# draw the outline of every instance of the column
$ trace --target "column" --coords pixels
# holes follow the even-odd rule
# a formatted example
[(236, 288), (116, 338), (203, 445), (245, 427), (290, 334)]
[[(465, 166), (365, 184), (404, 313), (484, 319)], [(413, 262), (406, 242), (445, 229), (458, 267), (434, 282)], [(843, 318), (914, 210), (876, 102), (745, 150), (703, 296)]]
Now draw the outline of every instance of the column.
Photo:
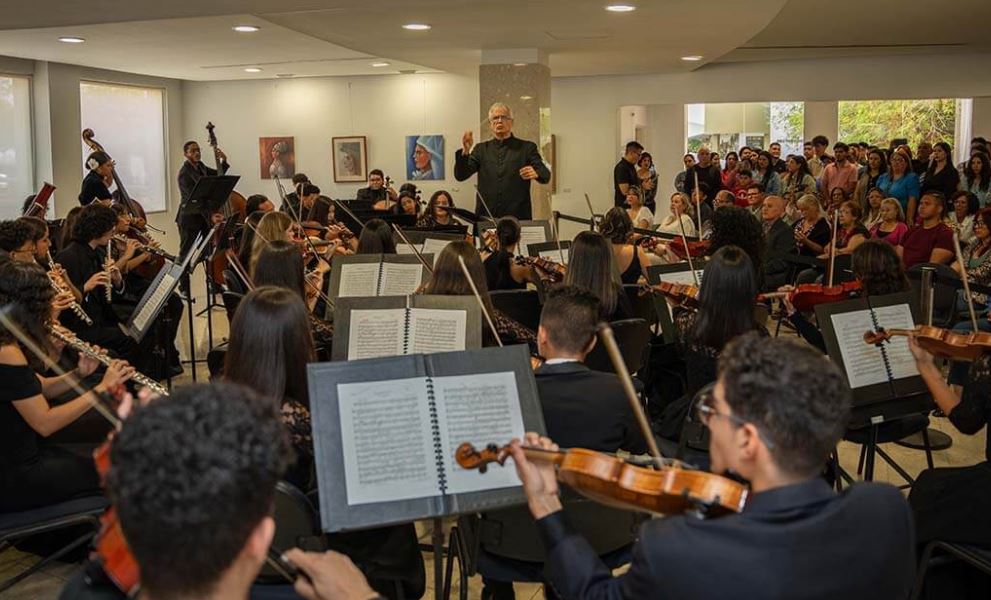
[(550, 124), (550, 104), (551, 88), (550, 71), (545, 53), (536, 49), (509, 49), (505, 50), (483, 50), (479, 70), (479, 87), (481, 131), (475, 142), (491, 138), (486, 118), (488, 109), (494, 102), (502, 102), (509, 106), (514, 117), (513, 133), (516, 137), (537, 143), (543, 158), (552, 167), (552, 184), (544, 185), (533, 182), (531, 186), (531, 199), (534, 219), (545, 219), (550, 217), (550, 200), (554, 178), (554, 163)]
[[(805, 103), (804, 122), (804, 141), (811, 141), (815, 135), (825, 135), (830, 141), (829, 154), (833, 143), (838, 142), (838, 101), (809, 101)], [(849, 142), (854, 140), (844, 140)]]

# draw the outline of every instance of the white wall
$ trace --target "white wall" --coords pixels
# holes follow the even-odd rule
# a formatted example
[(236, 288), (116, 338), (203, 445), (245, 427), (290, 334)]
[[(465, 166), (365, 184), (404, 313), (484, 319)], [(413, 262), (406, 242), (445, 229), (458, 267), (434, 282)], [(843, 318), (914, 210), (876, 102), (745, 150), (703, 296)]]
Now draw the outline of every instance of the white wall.
[(204, 160), (211, 165), (214, 160), (205, 146), (207, 121), (213, 121), (221, 148), (226, 152), (232, 165), (231, 173), (242, 176), (237, 189), (244, 195), (263, 193), (279, 203), (274, 181), (261, 179), (258, 145), (258, 137), (291, 136), (295, 138), (296, 170), (307, 174), (323, 193), (335, 198), (353, 198), (357, 189), (368, 184), (333, 183), (331, 137), (363, 135), (367, 138), (369, 168), (380, 168), (399, 185), (405, 181), (405, 136), (417, 134), (441, 134), (445, 136), (445, 180), (418, 182), (425, 201), (437, 188), (451, 191), (457, 205), (472, 206), (473, 179), (459, 184), (453, 177), (454, 151), (460, 147), (462, 134), (467, 129), (473, 129), (476, 142), (489, 136), (480, 132), (479, 95), (477, 79), (461, 76), (440, 74), (435, 75), (397, 75), (344, 78), (307, 78), (263, 81), (219, 82), (183, 82), (183, 138), (197, 140), (204, 148)]

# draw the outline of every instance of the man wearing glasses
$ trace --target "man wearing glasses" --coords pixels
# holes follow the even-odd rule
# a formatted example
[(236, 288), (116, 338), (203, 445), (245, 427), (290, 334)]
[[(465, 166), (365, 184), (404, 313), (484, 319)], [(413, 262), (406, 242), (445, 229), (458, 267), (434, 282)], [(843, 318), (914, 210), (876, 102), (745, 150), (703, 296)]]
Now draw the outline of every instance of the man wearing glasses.
[[(553, 463), (528, 461), (518, 441), (513, 444), (513, 459), (547, 552), (545, 575), (561, 597), (572, 599), (609, 598), (906, 598), (912, 586), (914, 567), (912, 519), (907, 505), (897, 488), (882, 484), (862, 483), (837, 494), (820, 475), (846, 427), (851, 401), (850, 389), (838, 368), (807, 344), (746, 334), (727, 344), (720, 359), (718, 379), (711, 395), (697, 404), (698, 418), (709, 427), (711, 465), (713, 473), (732, 473), (750, 483), (750, 494), (741, 513), (710, 520), (676, 514), (646, 522), (634, 547), (631, 569), (615, 578), (582, 537), (571, 530), (563, 515)], [(558, 449), (551, 440), (529, 433), (526, 443), (548, 449)]]
[(502, 103), (494, 103), (488, 111), (488, 119), (493, 139), (473, 145), (473, 134), (471, 130), (465, 132), (462, 139), (462, 148), (455, 153), (454, 177), (461, 182), (478, 173), (478, 199), (475, 210), (481, 216), (489, 216), (483, 202), (496, 218), (510, 215), (522, 220), (532, 219), (530, 192), (531, 179), (546, 185), (550, 179), (550, 171), (540, 155), (536, 143), (512, 136), (513, 117), (510, 108)]

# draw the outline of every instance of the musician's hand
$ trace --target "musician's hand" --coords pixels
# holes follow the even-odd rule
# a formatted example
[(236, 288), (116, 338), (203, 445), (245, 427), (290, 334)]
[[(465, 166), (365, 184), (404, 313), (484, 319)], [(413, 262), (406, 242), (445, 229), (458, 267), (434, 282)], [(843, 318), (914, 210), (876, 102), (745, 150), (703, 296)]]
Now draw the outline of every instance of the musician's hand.
[(211, 214), (211, 224), (216, 225), (224, 221), (224, 215), (220, 212)]
[(531, 166), (526, 166), (520, 169), (519, 173), (522, 179), (527, 180), (532, 180), (537, 179), (538, 175), (535, 169)]
[(125, 244), (124, 255), (128, 260), (135, 255), (142, 244), (138, 240), (134, 239), (128, 239)]
[(126, 392), (121, 396), (121, 401), (116, 410), (118, 417), (122, 420), (127, 419), (135, 406), (145, 406), (154, 399), (159, 396), (146, 387), (142, 387), (138, 392), (137, 400), (130, 392)]
[(466, 130), (463, 135), (462, 140), (462, 148), (465, 155), (469, 154), (473, 146), (473, 134), (471, 130)]
[[(99, 361), (84, 354), (79, 354), (75, 374), (80, 379), (84, 378), (92, 374), (100, 365)], [(98, 352), (104, 352), (101, 348), (94, 346), (94, 349)]]
[(934, 366), (934, 359), (933, 355), (921, 347), (916, 340), (914, 335), (908, 335), (908, 342), (909, 348), (915, 360), (918, 367), (921, 368), (924, 366)]
[(225, 153), (218, 146), (215, 150), (215, 152), (217, 156), (221, 161), (225, 162), (227, 161), (227, 157)]
[[(535, 519), (540, 519), (562, 509), (559, 493), (554, 464), (549, 461), (530, 462), (523, 451), (522, 444), (519, 439), (513, 439), (510, 448), (518, 476), (523, 485), (530, 510)], [(525, 441), (528, 446), (554, 451), (558, 450), (558, 446), (549, 439), (532, 432), (527, 432)]]
[(106, 271), (99, 271), (90, 277), (85, 283), (83, 287), (83, 292), (87, 293), (98, 287), (104, 287), (109, 285), (110, 281)]
[(69, 308), (75, 300), (75, 298), (71, 291), (66, 290), (57, 294), (52, 300), (51, 314), (53, 319), (57, 319), (58, 315), (63, 311)]
[(112, 360), (110, 365), (107, 368), (100, 383), (95, 387), (100, 391), (110, 391), (116, 389), (131, 378), (136, 370), (127, 361), (121, 360)]
[(310, 578), (308, 582), (305, 577), (297, 577), (294, 587), (297, 593), (307, 600), (367, 600), (380, 597), (370, 586), (361, 570), (345, 555), (332, 551), (320, 552), (305, 552), (297, 548), (293, 548), (285, 552), (285, 557)]

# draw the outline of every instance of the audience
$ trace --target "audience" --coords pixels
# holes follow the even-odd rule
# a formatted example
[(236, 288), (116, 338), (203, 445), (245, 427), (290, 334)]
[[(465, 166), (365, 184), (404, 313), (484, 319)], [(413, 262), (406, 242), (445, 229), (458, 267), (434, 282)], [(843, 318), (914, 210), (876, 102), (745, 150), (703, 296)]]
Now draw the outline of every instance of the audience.
[(944, 222), (945, 199), (941, 192), (931, 191), (923, 195), (919, 207), (919, 217), (922, 222), (908, 231), (896, 249), (906, 268), (922, 263), (949, 264), (954, 255), (954, 248), (952, 231)]
[(904, 220), (904, 215), (901, 204), (894, 198), (886, 198), (881, 201), (880, 210), (880, 220), (870, 230), (871, 237), (877, 239), (881, 239), (893, 246), (899, 246), (904, 238), (909, 229)]

